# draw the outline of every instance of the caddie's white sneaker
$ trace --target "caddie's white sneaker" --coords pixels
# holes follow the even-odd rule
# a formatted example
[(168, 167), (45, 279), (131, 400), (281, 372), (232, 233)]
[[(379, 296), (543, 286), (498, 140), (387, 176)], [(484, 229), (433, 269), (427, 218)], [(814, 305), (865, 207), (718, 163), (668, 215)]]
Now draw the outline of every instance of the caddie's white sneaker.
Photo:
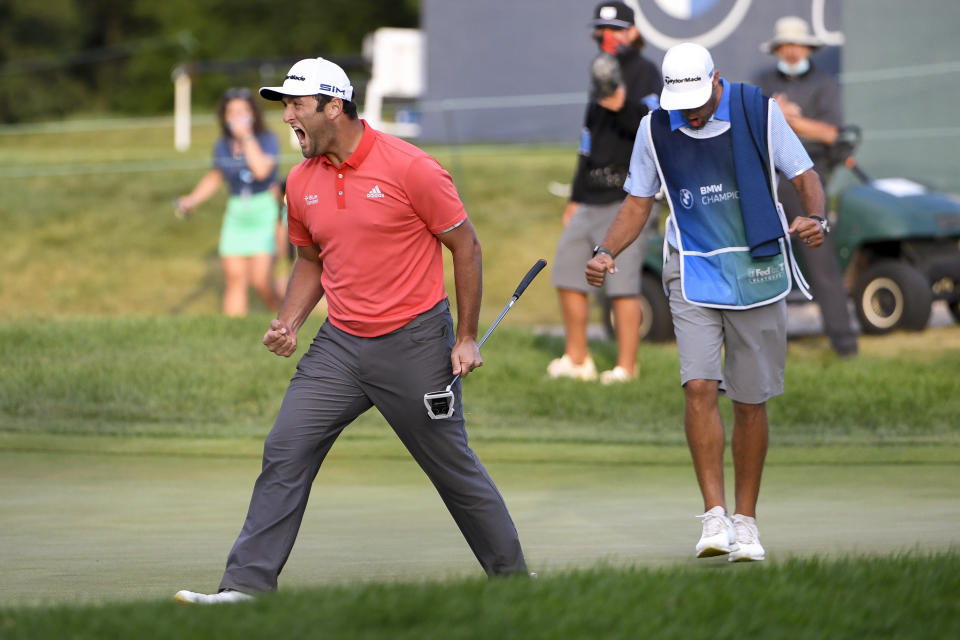
[(578, 365), (571, 360), (566, 353), (560, 358), (554, 359), (549, 364), (547, 368), (547, 373), (550, 378), (569, 378), (587, 381), (595, 380), (597, 376), (596, 368), (592, 358), (588, 355), (586, 359), (582, 364)]
[(206, 594), (183, 590), (177, 592), (174, 597), (175, 601), (182, 605), (195, 604), (208, 605), (234, 603), (253, 600), (254, 596), (235, 590), (227, 589), (214, 594)]
[(715, 506), (703, 514), (695, 517), (703, 519), (702, 535), (696, 546), (696, 557), (700, 558), (716, 556), (730, 553), (737, 548), (735, 529), (731, 519), (727, 516), (723, 507)]
[(735, 530), (737, 549), (730, 553), (727, 561), (734, 562), (763, 561), (765, 557), (765, 552), (759, 540), (758, 531), (755, 518), (739, 514), (734, 514), (731, 519)]
[(605, 371), (600, 374), (600, 382), (605, 385), (611, 385), (630, 381), (634, 379), (636, 375), (632, 375), (620, 366), (615, 366), (612, 370)]

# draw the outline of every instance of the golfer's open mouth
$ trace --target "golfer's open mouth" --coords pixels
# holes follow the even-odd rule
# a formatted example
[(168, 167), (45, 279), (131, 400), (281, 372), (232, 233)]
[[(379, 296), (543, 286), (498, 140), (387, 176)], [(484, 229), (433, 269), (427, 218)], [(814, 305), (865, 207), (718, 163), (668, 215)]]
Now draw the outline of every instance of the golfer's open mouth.
[(304, 131), (298, 127), (292, 126), (292, 129), (296, 135), (301, 146), (305, 140), (306, 136)]

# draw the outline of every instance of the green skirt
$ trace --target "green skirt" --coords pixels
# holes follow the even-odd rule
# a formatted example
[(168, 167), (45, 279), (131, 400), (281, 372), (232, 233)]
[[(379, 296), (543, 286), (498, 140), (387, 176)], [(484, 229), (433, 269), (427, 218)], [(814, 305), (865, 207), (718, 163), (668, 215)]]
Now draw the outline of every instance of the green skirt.
[(275, 234), (279, 213), (279, 205), (273, 193), (268, 190), (250, 196), (236, 195), (229, 198), (221, 229), (219, 252), (221, 256), (250, 256), (260, 254), (272, 254), (276, 253)]

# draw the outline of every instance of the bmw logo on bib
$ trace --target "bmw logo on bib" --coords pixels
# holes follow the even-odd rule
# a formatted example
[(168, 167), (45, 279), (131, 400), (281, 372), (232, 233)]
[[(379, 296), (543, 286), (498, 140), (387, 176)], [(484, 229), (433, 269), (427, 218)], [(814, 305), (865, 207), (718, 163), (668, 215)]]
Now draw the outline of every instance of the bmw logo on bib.
[(691, 209), (693, 204), (693, 195), (689, 190), (685, 189), (680, 189), (680, 202), (683, 207), (687, 209)]

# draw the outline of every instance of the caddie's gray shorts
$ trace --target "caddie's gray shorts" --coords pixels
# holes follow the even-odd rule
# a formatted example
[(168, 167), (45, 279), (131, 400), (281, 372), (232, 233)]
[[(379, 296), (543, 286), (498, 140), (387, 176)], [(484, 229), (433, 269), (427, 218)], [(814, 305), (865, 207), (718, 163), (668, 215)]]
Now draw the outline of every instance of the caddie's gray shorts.
[(671, 252), (663, 272), (663, 281), (669, 292), (669, 298), (680, 361), (681, 385), (695, 379), (716, 380), (720, 381), (720, 392), (738, 402), (748, 404), (760, 404), (783, 392), (786, 351), (786, 301), (782, 300), (765, 306), (744, 310), (724, 310), (699, 306), (683, 300), (680, 284), (680, 260), (678, 254)]
[[(591, 293), (596, 289), (587, 283), (585, 273), (586, 264), (592, 257), (594, 247), (602, 243), (611, 224), (622, 206), (622, 200), (604, 205), (580, 204), (559, 239), (551, 273), (551, 282), (556, 288)], [(641, 273), (646, 233), (642, 234), (616, 257), (616, 273), (607, 275), (603, 289), (607, 297), (632, 297), (641, 295)]]

